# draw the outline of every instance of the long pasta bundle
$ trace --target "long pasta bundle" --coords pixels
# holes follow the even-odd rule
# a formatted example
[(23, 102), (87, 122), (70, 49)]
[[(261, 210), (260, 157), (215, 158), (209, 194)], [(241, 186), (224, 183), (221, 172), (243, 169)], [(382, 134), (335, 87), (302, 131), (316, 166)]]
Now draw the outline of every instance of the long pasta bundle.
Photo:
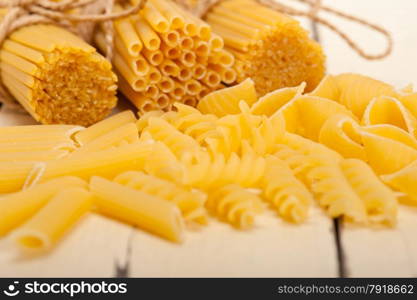
[(225, 0), (214, 6), (205, 17), (206, 21), (212, 26), (214, 32), (221, 36), (224, 40), (226, 49), (235, 55), (236, 61), (236, 67), (239, 82), (249, 77), (255, 81), (257, 91), (261, 96), (278, 88), (296, 86), (305, 81), (307, 85), (306, 90), (310, 91), (315, 88), (324, 75), (325, 68), (324, 63), (325, 57), (319, 44), (309, 38), (307, 32), (292, 18), (265, 7), (253, 0)]
[[(222, 83), (227, 84), (234, 83), (237, 76), (236, 72), (232, 67), (234, 63), (234, 56), (223, 49), (224, 43), (222, 38), (217, 35), (211, 33), (211, 28), (208, 24), (179, 7), (172, 0), (149, 0), (142, 11), (136, 15), (114, 22), (116, 34), (115, 41), (115, 54), (113, 62), (119, 76), (119, 87), (122, 93), (138, 108), (141, 113), (157, 109), (169, 110), (173, 102), (178, 101), (195, 106), (202, 97), (212, 91), (223, 87)], [(98, 31), (95, 40), (100, 49), (104, 49), (106, 45), (103, 31)], [(121, 8), (116, 5), (116, 10)]]
[(38, 121), (45, 124), (67, 124), (90, 125), (106, 117), (117, 103), (116, 93), (117, 87), (116, 82), (117, 78), (112, 71), (111, 64), (92, 47), (73, 34), (64, 29), (50, 25), (35, 25), (22, 28), (12, 33), (4, 43), (0, 51), (0, 64), (1, 78), (5, 86), (17, 101)]

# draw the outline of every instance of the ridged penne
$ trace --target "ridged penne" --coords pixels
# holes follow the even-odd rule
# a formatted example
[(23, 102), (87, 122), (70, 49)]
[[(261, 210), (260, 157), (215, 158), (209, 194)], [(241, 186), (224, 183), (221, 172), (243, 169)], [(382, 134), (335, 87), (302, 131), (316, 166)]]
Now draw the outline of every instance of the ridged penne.
[(180, 211), (175, 204), (158, 197), (150, 195), (114, 182), (112, 182), (100, 177), (93, 177), (90, 183), (90, 189), (94, 196), (94, 201), (98, 211), (106, 215), (137, 226), (141, 228), (166, 238), (175, 242), (182, 242), (184, 238), (184, 226)]
[(119, 175), (114, 179), (115, 182), (141, 191), (148, 194), (160, 197), (177, 205), (181, 212), (185, 221), (194, 222), (201, 224), (207, 224), (207, 217), (203, 208), (207, 197), (204, 193), (191, 190), (171, 182), (151, 175), (147, 175), (141, 172), (129, 171), (131, 172), (126, 172)]

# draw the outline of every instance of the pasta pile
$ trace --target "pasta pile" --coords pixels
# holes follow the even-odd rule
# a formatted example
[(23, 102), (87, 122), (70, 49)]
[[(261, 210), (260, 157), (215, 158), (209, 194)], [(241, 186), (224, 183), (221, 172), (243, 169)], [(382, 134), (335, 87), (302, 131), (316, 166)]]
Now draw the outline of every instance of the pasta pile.
[(254, 81), (248, 79), (235, 86), (214, 92), (204, 97), (196, 108), (177, 102), (173, 111), (156, 110), (143, 114), (138, 121), (131, 111), (120, 113), (89, 127), (47, 125), (0, 128), (0, 193), (4, 194), (0, 199), (0, 236), (9, 235), (23, 249), (48, 249), (88, 211), (93, 211), (135, 226), (175, 242), (184, 241), (187, 226), (205, 226), (212, 216), (241, 230), (253, 227), (257, 218), (269, 206), (284, 220), (296, 224), (305, 222), (315, 201), (332, 218), (342, 217), (346, 221), (365, 226), (394, 226), (397, 221), (398, 202), (416, 205), (417, 146), (415, 129), (416, 119), (416, 95), (410, 86), (400, 91), (379, 81), (357, 74), (343, 74), (336, 76), (327, 75), (314, 91), (305, 94), (305, 82), (298, 87), (282, 88), (257, 99)]
[(239, 82), (251, 77), (255, 82), (257, 91), (261, 96), (279, 88), (299, 85), (304, 80), (307, 84), (306, 91), (314, 89), (324, 75), (325, 69), (324, 63), (325, 57), (319, 44), (309, 38), (307, 33), (296, 20), (266, 7), (253, 0), (225, 0), (214, 6), (205, 17), (206, 21), (210, 24), (214, 32), (221, 36), (224, 40), (227, 51), (233, 53), (236, 59), (236, 68)]
[(105, 118), (116, 105), (117, 76), (112, 72), (112, 65), (92, 47), (73, 34), (64, 29), (50, 25), (34, 25), (22, 28), (12, 33), (3, 44), (0, 53), (0, 69), (2, 82), (14, 98), (38, 121), (44, 124), (76, 124), (86, 126), (93, 124)]
[[(232, 68), (234, 61), (233, 55), (223, 49), (224, 43), (222, 38), (211, 32), (211, 27), (205, 22), (185, 11), (170, 0), (149, 0), (140, 14), (124, 19), (115, 21), (114, 26), (116, 30), (115, 47), (116, 52), (113, 62), (119, 76), (119, 87), (122, 93), (138, 108), (140, 113), (158, 109), (169, 110), (175, 101), (180, 101), (189, 105), (195, 106), (200, 98), (212, 91), (223, 87), (223, 84), (231, 84), (235, 82), (237, 76), (236, 71)], [(102, 31), (96, 35), (96, 42), (103, 51), (107, 45)]]

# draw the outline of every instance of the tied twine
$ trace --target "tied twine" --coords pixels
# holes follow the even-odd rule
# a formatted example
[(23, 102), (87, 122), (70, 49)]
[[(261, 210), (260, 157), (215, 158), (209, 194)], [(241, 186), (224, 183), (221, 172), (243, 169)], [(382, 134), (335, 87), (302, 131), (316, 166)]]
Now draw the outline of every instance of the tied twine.
[[(389, 31), (382, 27), (371, 23), (366, 20), (360, 18), (335, 9), (322, 4), (322, 0), (293, 0), (310, 6), (310, 10), (306, 11), (300, 10), (282, 3), (278, 0), (255, 0), (260, 4), (282, 13), (293, 16), (299, 16), (306, 17), (319, 24), (328, 28), (338, 35), (358, 54), (362, 57), (368, 60), (380, 60), (390, 55), (393, 49), (393, 40)], [(387, 46), (381, 53), (373, 54), (368, 53), (361, 47), (346, 33), (339, 29), (340, 28), (318, 15), (322, 11), (329, 13), (351, 22), (357, 23), (363, 26), (380, 33), (387, 39)], [(174, 0), (179, 4), (189, 11), (197, 16), (202, 17), (208, 13), (210, 9), (223, 0), (201, 0), (197, 1), (183, 0)]]
[[(131, 5), (119, 12), (113, 12), (113, 8), (118, 0), (62, 0), (58, 2), (51, 0), (0, 0), (0, 8), (6, 8), (7, 12), (1, 21), (0, 28), (0, 48), (9, 35), (13, 32), (23, 27), (38, 24), (53, 24), (64, 28), (74, 33), (82, 38), (87, 42), (91, 42), (94, 34), (94, 28), (96, 24), (102, 23), (106, 41), (106, 56), (110, 61), (113, 56), (113, 45), (114, 37), (113, 20), (120, 19), (138, 13), (145, 5), (148, 0), (138, 0), (135, 5)], [(12, 109), (21, 112), (25, 110), (16, 102), (0, 81), (0, 102)], [(81, 10), (76, 15), (69, 12), (75, 9)]]

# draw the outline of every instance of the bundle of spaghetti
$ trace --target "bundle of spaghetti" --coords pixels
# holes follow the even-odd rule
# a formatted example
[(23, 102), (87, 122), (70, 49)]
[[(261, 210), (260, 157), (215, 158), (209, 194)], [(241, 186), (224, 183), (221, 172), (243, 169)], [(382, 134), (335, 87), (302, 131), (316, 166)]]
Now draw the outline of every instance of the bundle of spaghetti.
[[(223, 49), (224, 43), (221, 37), (211, 32), (211, 27), (205, 22), (186, 11), (170, 0), (149, 0), (142, 11), (135, 15), (113, 22), (116, 31), (115, 44), (115, 54), (113, 62), (118, 74), (120, 91), (139, 109), (141, 114), (156, 109), (169, 110), (176, 100), (195, 107), (201, 98), (212, 91), (222, 88), (223, 84), (231, 84), (235, 82), (237, 75), (234, 67), (234, 55)], [(106, 46), (104, 33), (100, 30), (95, 37), (98, 47), (104, 50)], [(121, 6), (116, 6), (115, 10), (121, 10)]]
[(264, 197), (278, 212), (283, 219), (296, 223), (301, 223), (307, 218), (310, 205), (313, 203), (313, 196), (300, 180), (298, 180), (294, 175), (292, 170), (285, 163), (274, 156), (268, 156), (266, 160), (267, 164), (266, 170), (262, 182), (263, 193)]
[(184, 220), (201, 224), (207, 224), (207, 218), (204, 206), (207, 197), (206, 194), (196, 190), (191, 190), (166, 180), (161, 179), (138, 171), (129, 171), (119, 174), (114, 180), (115, 182), (151, 195), (157, 196), (171, 202), (175, 203), (182, 213)]
[(209, 194), (206, 206), (210, 213), (217, 217), (219, 219), (241, 229), (248, 229), (253, 226), (255, 220), (255, 216), (263, 211), (261, 200), (257, 195), (236, 184), (229, 184), (213, 190)]
[(313, 90), (323, 77), (325, 69), (324, 63), (325, 57), (319, 44), (309, 38), (307, 31), (302, 28), (297, 21), (290, 17), (275, 11), (260, 4), (254, 0), (222, 0), (207, 12), (205, 19), (212, 27), (214, 32), (223, 38), (228, 51), (234, 54), (236, 61), (235, 67), (238, 74), (238, 82), (250, 77), (255, 81), (258, 94), (263, 95), (278, 88), (295, 86), (304, 81), (307, 83), (307, 91)]
[(112, 65), (92, 47), (78, 37), (66, 30), (52, 25), (30, 25), (22, 28), (12, 33), (3, 44), (0, 51), (0, 69), (2, 82), (13, 97), (38, 121), (44, 124), (76, 124), (85, 126), (90, 125), (105, 118), (116, 104), (117, 77), (112, 71)]

